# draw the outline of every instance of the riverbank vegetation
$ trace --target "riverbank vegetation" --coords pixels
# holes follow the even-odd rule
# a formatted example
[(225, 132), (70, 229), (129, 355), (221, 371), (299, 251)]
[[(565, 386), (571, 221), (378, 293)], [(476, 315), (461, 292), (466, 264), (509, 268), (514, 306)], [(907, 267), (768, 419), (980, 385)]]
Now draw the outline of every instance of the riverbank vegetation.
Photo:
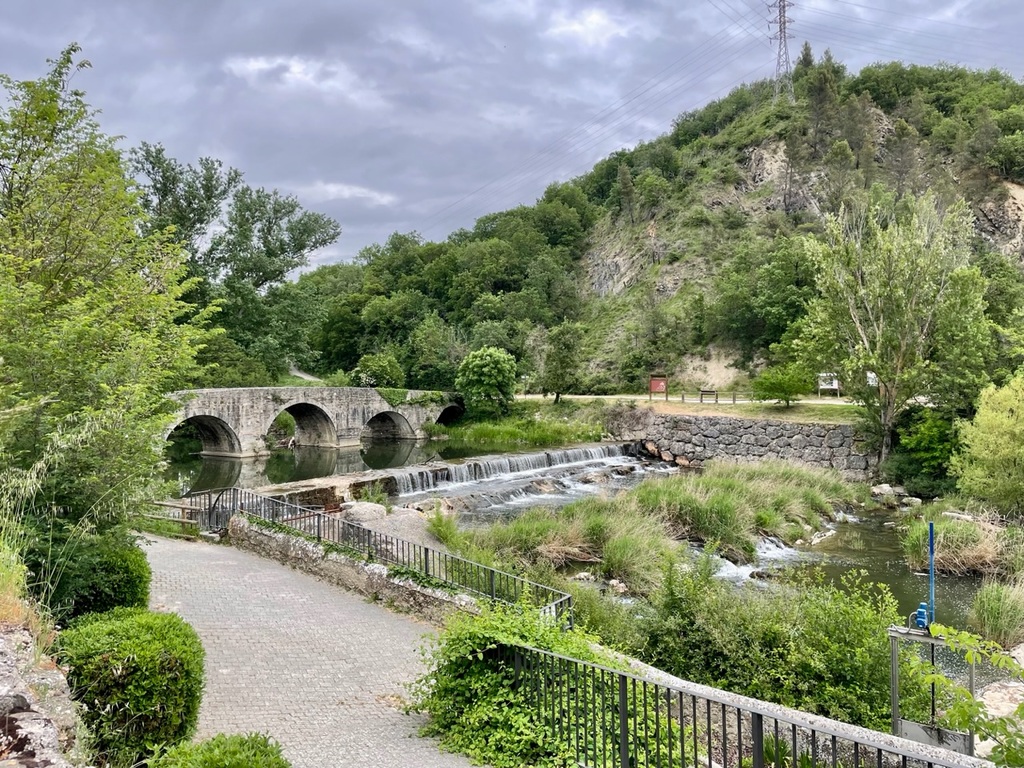
[[(576, 619), (611, 645), (680, 677), (872, 727), (884, 727), (889, 717), (888, 625), (900, 622), (899, 609), (886, 588), (854, 575), (838, 586), (815, 576), (783, 577), (768, 590), (754, 585), (739, 587), (714, 577), (715, 561), (709, 554), (696, 555), (688, 544), (695, 541), (740, 563), (751, 560), (759, 537), (770, 535), (792, 542), (816, 530), (837, 506), (851, 505), (861, 492), (831, 473), (774, 462), (746, 465), (711, 461), (702, 473), (654, 479), (616, 497), (583, 499), (559, 510), (536, 508), (510, 521), (481, 529), (459, 531), (452, 519), (437, 515), (430, 522), (430, 530), (453, 550), (471, 558), (526, 574), (530, 579), (573, 593)], [(905, 711), (922, 712), (924, 687), (904, 658)], [(628, 604), (601, 591), (593, 582), (621, 583), (636, 602)]]
[(573, 400), (563, 400), (557, 404), (531, 400), (517, 400), (508, 404), (506, 414), (500, 417), (471, 411), (463, 418), (451, 425), (424, 425), (424, 431), (433, 438), (442, 438), (488, 450), (503, 451), (512, 446), (542, 448), (563, 446), (585, 442), (595, 442), (601, 439), (604, 404), (596, 402), (584, 402)]
[(452, 540), (452, 530), (440, 531), (449, 546), (467, 545), (490, 553), (493, 559), (521, 567), (540, 563), (560, 568), (571, 566), (593, 567), (605, 577), (619, 579), (639, 593), (648, 593), (659, 578), (661, 556), (688, 542), (710, 545), (735, 562), (751, 562), (760, 538), (768, 535), (790, 544), (811, 537), (838, 507), (851, 505), (858, 497), (858, 489), (843, 482), (836, 473), (807, 469), (776, 460), (753, 464), (710, 462), (703, 471), (647, 480), (634, 489), (610, 498), (586, 498), (559, 509), (535, 508), (510, 521), (461, 534), (465, 543)]

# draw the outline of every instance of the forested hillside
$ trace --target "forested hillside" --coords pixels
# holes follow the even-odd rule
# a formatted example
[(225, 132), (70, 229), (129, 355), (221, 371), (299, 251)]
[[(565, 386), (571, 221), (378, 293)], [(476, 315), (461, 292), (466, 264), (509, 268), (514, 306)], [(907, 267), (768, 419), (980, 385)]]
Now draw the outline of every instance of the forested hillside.
[[(1024, 239), (1024, 118), (1024, 87), (1004, 72), (887, 63), (851, 74), (827, 52), (817, 60), (806, 45), (793, 72), (797, 102), (774, 101), (771, 82), (747, 84), (701, 109), (681, 114), (663, 137), (611, 155), (575, 181), (552, 184), (536, 204), (486, 216), (442, 242), (424, 242), (416, 233), (399, 233), (361, 253), (356, 263), (322, 266), (289, 283), (288, 272), (306, 263), (309, 253), (338, 237), (337, 223), (303, 210), (295, 199), (245, 186), (239, 173), (208, 157), (193, 167), (168, 158), (160, 147), (144, 146), (134, 153), (134, 170), (143, 183), (153, 231), (172, 223), (190, 258), (190, 274), (200, 281), (191, 295), (197, 306), (220, 305), (217, 323), (227, 332), (210, 343), (203, 361), (217, 362), (197, 384), (230, 385), (270, 383), (292, 363), (336, 381), (431, 388), (452, 387), (458, 362), (471, 350), (492, 345), (514, 355), (527, 388), (609, 393), (640, 389), (653, 369), (701, 383), (692, 363), (714, 352), (738, 363), (737, 372), (764, 364), (815, 292), (815, 274), (799, 237), (822, 232), (824, 215), (889, 193), (897, 200), (931, 190), (946, 205), (963, 195), (977, 216), (974, 260), (988, 281), (988, 316), (1003, 330), (1012, 322), (1023, 291), (1019, 265)], [(547, 332), (565, 323), (580, 323), (559, 336), (561, 361), (579, 359), (583, 364), (556, 388), (542, 378)], [(989, 360), (994, 373), (1013, 369), (1014, 360)]]

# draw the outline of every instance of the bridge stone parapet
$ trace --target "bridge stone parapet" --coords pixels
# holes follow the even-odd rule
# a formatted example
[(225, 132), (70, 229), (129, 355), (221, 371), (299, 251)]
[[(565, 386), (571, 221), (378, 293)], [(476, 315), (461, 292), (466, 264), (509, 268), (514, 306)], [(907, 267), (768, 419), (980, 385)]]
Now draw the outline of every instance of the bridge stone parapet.
[[(182, 404), (174, 428), (186, 422), (194, 427), (202, 440), (204, 455), (242, 457), (261, 455), (268, 452), (265, 438), (276, 418), (283, 412), (291, 413), (296, 422), (295, 445), (333, 447), (358, 444), (362, 437), (398, 439), (421, 439), (426, 437), (424, 426), (440, 421), (445, 422), (462, 411), (454, 397), (416, 390), (404, 391), (404, 400), (393, 404), (372, 388), (277, 387), (272, 388), (234, 388), (191, 390), (174, 393), (173, 397)], [(388, 390), (389, 394), (400, 396), (403, 390)]]

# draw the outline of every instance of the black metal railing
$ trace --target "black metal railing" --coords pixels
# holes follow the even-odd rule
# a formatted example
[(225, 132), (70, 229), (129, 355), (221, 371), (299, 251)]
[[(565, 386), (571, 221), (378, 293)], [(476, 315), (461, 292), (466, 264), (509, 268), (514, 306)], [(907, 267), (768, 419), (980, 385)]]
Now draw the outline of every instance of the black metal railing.
[(381, 533), (313, 507), (305, 507), (238, 488), (203, 491), (189, 497), (192, 504), (201, 509), (198, 516), (200, 530), (225, 529), (232, 515), (241, 512), (260, 519), (284, 525), (298, 532), (375, 562), (408, 569), (430, 581), (471, 594), (506, 603), (515, 604), (525, 600), (560, 623), (572, 626), (572, 600), (570, 595), (548, 586), (536, 583), (515, 575), (407, 540)]
[(553, 748), (583, 768), (673, 768), (686, 766), (714, 768), (856, 768), (875, 765), (879, 768), (979, 768), (988, 762), (836, 721), (683, 681), (664, 682), (531, 648), (504, 646), (487, 653), (488, 662), (497, 664), (537, 715), (541, 732), (547, 734)]

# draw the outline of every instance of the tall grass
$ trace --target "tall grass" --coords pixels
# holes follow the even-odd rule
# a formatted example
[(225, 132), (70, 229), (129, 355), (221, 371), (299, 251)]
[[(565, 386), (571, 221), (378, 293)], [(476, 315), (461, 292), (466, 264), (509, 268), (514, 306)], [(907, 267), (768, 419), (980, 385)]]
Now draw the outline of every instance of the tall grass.
[(646, 511), (656, 513), (665, 519), (675, 537), (707, 543), (714, 541), (728, 558), (740, 561), (752, 560), (759, 535), (775, 536), (791, 544), (821, 526), (822, 519), (830, 516), (835, 505), (849, 503), (856, 499), (857, 490), (844, 482), (836, 473), (799, 467), (779, 461), (765, 461), (754, 465), (711, 461), (702, 474), (680, 476), (645, 482), (633, 492), (638, 504)]
[(968, 620), (970, 628), (977, 632), (986, 639), (996, 642), (1008, 649), (1024, 641), (1024, 578), (1010, 583), (1003, 583), (992, 580), (986, 581), (975, 596)]
[(903, 535), (902, 546), (908, 564), (912, 569), (919, 570), (929, 567), (929, 521), (935, 524), (935, 563), (937, 571), (953, 575), (964, 575), (972, 573), (996, 573), (1000, 571), (1003, 553), (1014, 549), (1013, 541), (1005, 539), (1003, 530), (993, 523), (983, 520), (966, 520), (933, 514), (926, 518), (910, 521)]
[(557, 568), (572, 566), (583, 567), (604, 578), (621, 580), (635, 593), (645, 594), (656, 586), (661, 557), (672, 545), (660, 520), (644, 515), (638, 508), (621, 505), (618, 500), (584, 499), (563, 509), (534, 508), (513, 520), (467, 533), (469, 542), (477, 548), (493, 553), (496, 560), (518, 570), (528, 569), (539, 564)]
[[(23, 557), (27, 533), (26, 521), (52, 468), (60, 464), (66, 455), (81, 448), (97, 430), (96, 424), (89, 420), (78, 423), (70, 421), (51, 433), (39, 459), (27, 468), (19, 468), (0, 450), (0, 557), (0, 623), (27, 625), (37, 639), (37, 651), (52, 640), (52, 624), (44, 605), (33, 605), (28, 599), (28, 574)], [(9, 420), (20, 412), (28, 410), (29, 404), (0, 411), (0, 438)]]
[(742, 563), (753, 559), (759, 535), (770, 534), (791, 542), (806, 535), (806, 527), (817, 528), (835, 504), (852, 501), (856, 491), (831, 473), (791, 467), (781, 462), (768, 462), (767, 466), (711, 463), (702, 475), (683, 475), (646, 481), (633, 490), (612, 498), (589, 497), (560, 509), (532, 508), (513, 520), (477, 530), (457, 532), (453, 521), (434, 518), (430, 523), (433, 534), (468, 558), (468, 551), (490, 553), (491, 559), (517, 571), (540, 566), (560, 569), (583, 568), (606, 579), (620, 579), (634, 594), (645, 595), (656, 589), (662, 575), (664, 558), (678, 549), (682, 540), (714, 544), (723, 555)]
[(481, 446), (486, 450), (500, 451), (510, 445), (519, 445), (529, 447), (551, 447), (583, 442), (593, 442), (601, 439), (602, 432), (600, 424), (588, 422), (535, 419), (512, 417), (493, 422), (479, 422), (452, 426), (426, 425), (424, 430), (434, 437), (444, 436), (455, 441)]

